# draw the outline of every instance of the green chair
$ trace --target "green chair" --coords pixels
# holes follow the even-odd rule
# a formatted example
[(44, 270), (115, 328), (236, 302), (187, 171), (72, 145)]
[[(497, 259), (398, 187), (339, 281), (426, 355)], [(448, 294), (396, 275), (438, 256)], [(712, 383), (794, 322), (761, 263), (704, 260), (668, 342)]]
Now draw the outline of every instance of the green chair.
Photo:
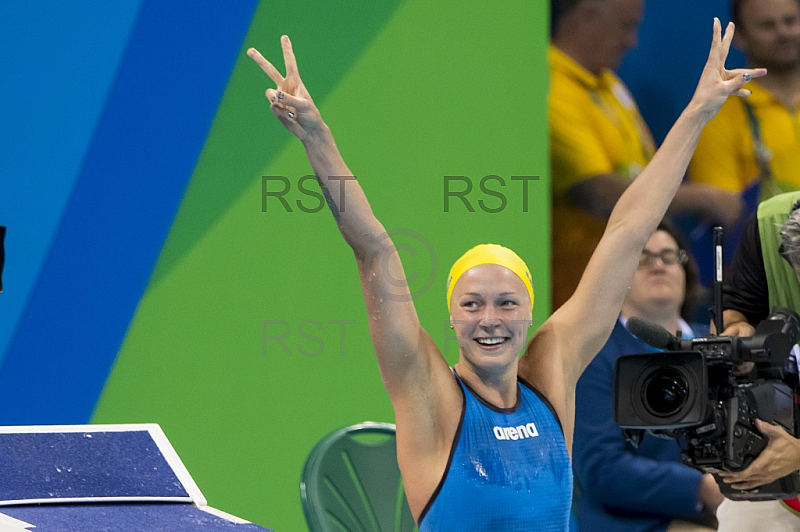
[(301, 478), (301, 499), (306, 520), (311, 532), (400, 532), (417, 530), (406, 500), (396, 456), (395, 426), (387, 423), (364, 422), (334, 432), (325, 437), (314, 447), (306, 461)]

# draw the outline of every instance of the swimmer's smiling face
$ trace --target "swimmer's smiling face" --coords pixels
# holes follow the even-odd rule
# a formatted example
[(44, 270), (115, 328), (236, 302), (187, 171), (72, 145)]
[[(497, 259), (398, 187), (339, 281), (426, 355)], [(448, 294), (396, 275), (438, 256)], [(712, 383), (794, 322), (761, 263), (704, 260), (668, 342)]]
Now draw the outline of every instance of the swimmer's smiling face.
[(451, 324), (456, 332), (460, 351), (460, 359), (470, 364), (486, 368), (501, 369), (516, 361), (525, 345), (528, 330), (532, 322), (530, 297), (526, 287), (520, 278), (510, 270), (497, 264), (483, 264), (467, 270), (458, 280), (453, 290), (451, 301)]

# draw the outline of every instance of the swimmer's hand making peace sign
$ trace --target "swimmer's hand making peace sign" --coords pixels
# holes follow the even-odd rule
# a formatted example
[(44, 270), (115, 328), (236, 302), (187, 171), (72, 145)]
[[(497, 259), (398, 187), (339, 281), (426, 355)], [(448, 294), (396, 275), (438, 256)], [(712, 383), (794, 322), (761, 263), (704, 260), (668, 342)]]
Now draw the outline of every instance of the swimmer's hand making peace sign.
[(281, 40), (286, 70), (286, 77), (282, 76), (278, 70), (255, 49), (251, 48), (247, 50), (248, 56), (254, 60), (276, 85), (276, 89), (270, 88), (266, 90), (266, 96), (270, 103), (270, 108), (273, 113), (289, 131), (303, 142), (309, 140), (325, 126), (320, 114), (304, 85), (298, 73), (297, 64), (289, 37), (284, 35)]
[(723, 36), (720, 20), (715, 17), (713, 27), (713, 37), (708, 59), (700, 78), (689, 108), (696, 106), (709, 119), (715, 115), (729, 95), (749, 96), (750, 91), (742, 87), (753, 78), (764, 76), (768, 72), (763, 68), (726, 70), (725, 64), (734, 34), (734, 23), (729, 23)]

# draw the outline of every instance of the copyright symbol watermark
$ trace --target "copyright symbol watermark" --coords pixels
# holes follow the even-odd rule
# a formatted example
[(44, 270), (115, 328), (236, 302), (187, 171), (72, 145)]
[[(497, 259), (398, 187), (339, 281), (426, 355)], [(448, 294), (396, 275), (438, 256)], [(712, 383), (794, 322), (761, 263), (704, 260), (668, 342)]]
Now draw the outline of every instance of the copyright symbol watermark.
[[(434, 283), (438, 269), (438, 260), (434, 249), (429, 240), (420, 233), (411, 229), (403, 228), (397, 228), (386, 231), (379, 239), (383, 245), (388, 238), (394, 246), (379, 245), (372, 249), (381, 250), (380, 254), (374, 251), (367, 254), (364, 262), (366, 271), (376, 273), (382, 281), (377, 283), (380, 295), (391, 301), (402, 302), (411, 301), (428, 291)], [(399, 254), (402, 252), (404, 278), (399, 271), (395, 271), (389, 266), (394, 254)]]

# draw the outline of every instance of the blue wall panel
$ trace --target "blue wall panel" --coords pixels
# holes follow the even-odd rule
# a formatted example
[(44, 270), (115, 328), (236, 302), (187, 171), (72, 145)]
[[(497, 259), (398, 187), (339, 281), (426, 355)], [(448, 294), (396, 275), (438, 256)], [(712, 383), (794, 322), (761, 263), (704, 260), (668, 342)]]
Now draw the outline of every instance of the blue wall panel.
[(114, 78), (141, 4), (140, 0), (123, 2), (0, 2), (0, 72), (4, 73), (0, 87), (0, 225), (10, 226), (6, 244), (9, 255), (4, 274), (5, 290), (0, 299), (0, 362), (5, 353), (30, 295), (68, 199)]
[(143, 292), (201, 150), (256, 7), (256, 0), (228, 3), (145, 0), (119, 67), (117, 76), (41, 272), (0, 369), (0, 424), (87, 423), (139, 300)]
[[(639, 32), (639, 45), (626, 55), (619, 71), (620, 76), (629, 87), (658, 144), (662, 142), (668, 131), (691, 98), (708, 55), (711, 44), (713, 17), (720, 18), (724, 27), (730, 19), (730, 0), (706, 0), (702, 2), (660, 2), (656, 0), (646, 0), (643, 20)], [(744, 66), (744, 55), (733, 47), (727, 62), (728, 69)]]

